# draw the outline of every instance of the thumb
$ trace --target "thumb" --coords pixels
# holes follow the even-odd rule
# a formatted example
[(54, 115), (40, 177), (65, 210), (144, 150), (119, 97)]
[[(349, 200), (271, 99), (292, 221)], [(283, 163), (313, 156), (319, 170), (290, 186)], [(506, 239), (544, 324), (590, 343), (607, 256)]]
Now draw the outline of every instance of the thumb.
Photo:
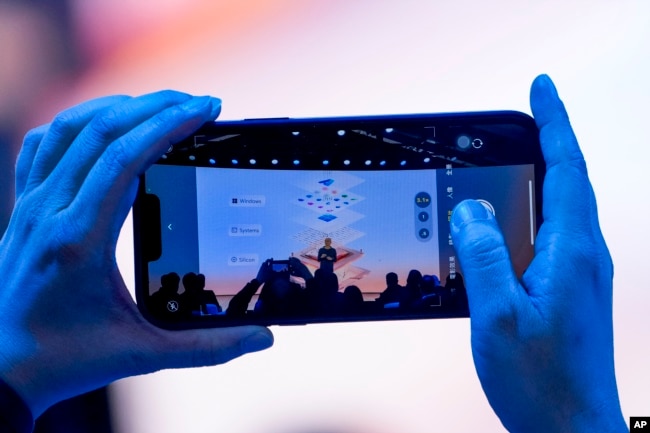
[(451, 220), (451, 232), (453, 241), (464, 276), (472, 319), (480, 322), (485, 319), (500, 317), (514, 313), (513, 302), (521, 293), (518, 282), (513, 270), (508, 250), (494, 214), (477, 201), (471, 200), (465, 200), (455, 207)]
[(171, 368), (182, 368), (206, 366), (222, 364), (247, 353), (263, 350), (273, 345), (273, 335), (267, 328), (256, 326), (237, 327), (216, 329), (200, 329), (181, 331), (163, 331), (163, 338), (157, 340), (151, 354), (155, 355), (150, 366), (153, 371)]

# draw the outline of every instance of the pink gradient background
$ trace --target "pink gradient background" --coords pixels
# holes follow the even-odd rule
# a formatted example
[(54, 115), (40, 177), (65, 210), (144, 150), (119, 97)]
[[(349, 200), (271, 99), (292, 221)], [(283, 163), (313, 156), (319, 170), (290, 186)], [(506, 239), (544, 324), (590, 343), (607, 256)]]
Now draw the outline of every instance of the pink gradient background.
[[(308, 1), (300, 0), (256, 1), (160, 0), (152, 3), (133, 0), (75, 1), (76, 30), (88, 64), (81, 75), (52, 88), (31, 111), (30, 123), (48, 121), (57, 110), (85, 99), (109, 93), (141, 94), (166, 87), (224, 98), (222, 118), (235, 118), (512, 109), (528, 112), (528, 88), (534, 76), (545, 71), (554, 78), (567, 105), (587, 161), (599, 204), (601, 224), (616, 265), (614, 305), (617, 373), (624, 416), (650, 415), (650, 346), (650, 286), (646, 271), (650, 253), (647, 106), (650, 95), (650, 4), (646, 1), (540, 1), (531, 5), (513, 0), (444, 2), (407, 0)], [(325, 325), (274, 329), (276, 346), (222, 366), (184, 371), (169, 371), (121, 381), (111, 387), (119, 432), (155, 432), (304, 433), (303, 428), (326, 425), (332, 433), (431, 432), (504, 432), (485, 399), (472, 364), (468, 320), (434, 320), (402, 323)], [(125, 226), (119, 247), (119, 262), (128, 283), (133, 281), (130, 220)]]

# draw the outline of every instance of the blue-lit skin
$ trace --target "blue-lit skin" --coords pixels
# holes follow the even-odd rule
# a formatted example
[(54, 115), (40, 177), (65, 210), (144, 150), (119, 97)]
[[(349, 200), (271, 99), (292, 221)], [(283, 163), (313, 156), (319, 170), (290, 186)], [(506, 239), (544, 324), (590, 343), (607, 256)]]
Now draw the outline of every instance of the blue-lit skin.
[(508, 252), (495, 218), (479, 203), (472, 201), (461, 202), (454, 211), (451, 222), (453, 241), (463, 270), (469, 298), (474, 363), (486, 396), (505, 427), (511, 432), (628, 432), (620, 409), (614, 369), (612, 315), (612, 290), (613, 264), (599, 227), (595, 198), (587, 174), (586, 165), (564, 108), (550, 79), (541, 75), (534, 81), (531, 91), (531, 108), (540, 131), (540, 138), (547, 168), (543, 192), (543, 224), (537, 237), (535, 257), (520, 282), (513, 273)]
[(213, 119), (220, 113), (221, 101), (210, 97), (194, 97), (179, 92), (165, 91), (139, 97), (115, 96), (92, 100), (62, 112), (50, 123), (34, 129), (26, 135), (16, 166), (16, 203), (8, 228), (0, 243), (0, 306), (0, 336), (1, 340), (0, 375), (23, 399), (35, 418), (55, 402), (98, 388), (120, 378), (164, 369), (218, 364), (252, 351), (272, 345), (272, 336), (266, 328), (256, 327), (170, 332), (157, 328), (142, 318), (124, 283), (116, 264), (115, 252), (118, 235), (136, 194), (138, 177), (175, 142), (189, 135), (205, 122)]

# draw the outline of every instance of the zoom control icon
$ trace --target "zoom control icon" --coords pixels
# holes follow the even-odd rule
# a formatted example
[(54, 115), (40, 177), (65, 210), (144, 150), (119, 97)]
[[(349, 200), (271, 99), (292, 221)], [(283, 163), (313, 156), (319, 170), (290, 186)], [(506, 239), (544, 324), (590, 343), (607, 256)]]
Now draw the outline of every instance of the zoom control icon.
[(433, 225), (432, 217), (433, 207), (432, 196), (428, 193), (423, 191), (416, 194), (414, 198), (414, 232), (416, 238), (421, 242), (426, 242), (430, 241), (432, 237)]

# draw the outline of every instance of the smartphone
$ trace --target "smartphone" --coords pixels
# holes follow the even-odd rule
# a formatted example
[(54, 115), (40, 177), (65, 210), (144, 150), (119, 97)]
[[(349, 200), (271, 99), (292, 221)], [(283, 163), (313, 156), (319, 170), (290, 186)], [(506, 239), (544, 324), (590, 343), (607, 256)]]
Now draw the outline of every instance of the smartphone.
[(247, 324), (278, 325), (357, 321), (468, 317), (469, 311), (462, 269), (457, 260), (448, 224), (454, 206), (466, 198), (477, 199), (497, 218), (511, 253), (514, 270), (520, 277), (533, 258), (536, 233), (542, 221), (541, 189), (545, 170), (536, 125), (531, 117), (518, 111), (294, 119), (258, 119), (207, 123), (191, 136), (174, 145), (142, 176), (134, 208), (137, 303), (143, 315), (155, 325), (169, 329), (234, 326)]
[(271, 270), (274, 272), (289, 272), (289, 260), (272, 260), (271, 263)]

